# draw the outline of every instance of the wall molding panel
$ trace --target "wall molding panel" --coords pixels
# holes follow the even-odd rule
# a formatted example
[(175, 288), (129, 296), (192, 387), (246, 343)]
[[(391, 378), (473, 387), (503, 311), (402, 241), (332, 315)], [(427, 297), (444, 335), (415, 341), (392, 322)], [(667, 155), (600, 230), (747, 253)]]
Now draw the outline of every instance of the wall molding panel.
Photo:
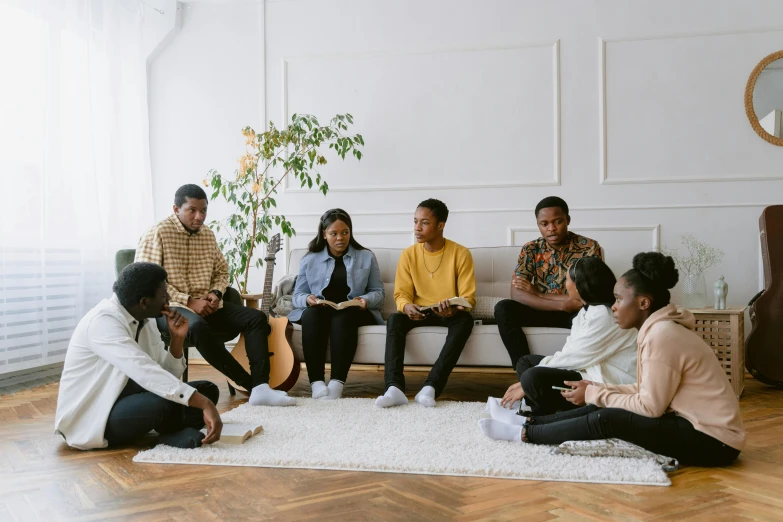
[[(561, 110), (560, 102), (561, 96), (560, 71), (560, 39), (551, 42), (502, 47), (484, 47), (423, 51), (386, 52), (322, 55), (308, 55), (282, 58), (281, 63), (282, 93), (282, 121), (288, 122), (290, 116), (289, 103), (289, 90), (290, 86), (289, 69), (291, 64), (310, 61), (342, 59), (343, 60), (411, 56), (485, 52), (542, 48), (550, 48), (552, 64), (552, 119), (554, 131), (553, 136), (553, 170), (551, 176), (538, 181), (500, 182), (494, 183), (485, 181), (472, 183), (457, 182), (444, 187), (443, 183), (363, 185), (330, 186), (330, 192), (366, 192), (450, 189), (461, 190), (557, 186), (561, 185)], [(283, 184), (283, 192), (294, 193), (313, 193), (317, 190), (292, 186), (287, 176)]]
[[(615, 176), (611, 176), (609, 172), (609, 158), (608, 127), (610, 123), (607, 118), (607, 90), (608, 86), (607, 73), (607, 46), (611, 44), (619, 44), (632, 42), (661, 41), (679, 39), (689, 39), (746, 35), (760, 35), (770, 33), (783, 33), (783, 27), (769, 27), (755, 30), (717, 31), (628, 37), (622, 38), (598, 38), (599, 88), (598, 113), (599, 133), (599, 181), (601, 185), (667, 184), (672, 183), (710, 183), (770, 181), (783, 180), (783, 175), (779, 174), (765, 175), (744, 175), (738, 172), (723, 176), (707, 176), (699, 174), (691, 176), (649, 176), (634, 178)], [(750, 57), (749, 62), (754, 62), (750, 67), (764, 56)], [(737, 105), (742, 105), (742, 93), (737, 93)]]

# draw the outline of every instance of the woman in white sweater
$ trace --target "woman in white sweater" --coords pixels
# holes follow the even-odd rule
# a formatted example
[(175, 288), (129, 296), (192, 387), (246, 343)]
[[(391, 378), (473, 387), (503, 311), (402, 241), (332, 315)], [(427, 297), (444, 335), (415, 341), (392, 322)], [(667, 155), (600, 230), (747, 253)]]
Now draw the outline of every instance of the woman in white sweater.
[(519, 382), (511, 386), (499, 403), (490, 401), (491, 413), (500, 420), (509, 421), (514, 413), (505, 409), (523, 398), (534, 416), (575, 408), (552, 386), (565, 387), (564, 381), (570, 381), (586, 379), (597, 383), (614, 384), (630, 384), (636, 382), (636, 330), (623, 330), (616, 325), (612, 317), (611, 307), (614, 302), (613, 290), (616, 279), (610, 268), (600, 258), (581, 258), (569, 267), (566, 283), (567, 293), (571, 298), (583, 302), (583, 307), (573, 321), (571, 331), (563, 348), (552, 356), (527, 355), (522, 358), (529, 368), (520, 372)]

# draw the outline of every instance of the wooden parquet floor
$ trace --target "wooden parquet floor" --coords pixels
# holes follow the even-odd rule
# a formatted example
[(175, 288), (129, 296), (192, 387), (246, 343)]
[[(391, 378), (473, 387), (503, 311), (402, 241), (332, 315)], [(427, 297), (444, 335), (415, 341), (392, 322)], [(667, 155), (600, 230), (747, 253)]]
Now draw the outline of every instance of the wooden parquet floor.
[[(748, 445), (737, 463), (726, 469), (686, 468), (672, 474), (673, 486), (669, 488), (465, 478), (395, 474), (205, 466), (141, 465), (131, 462), (138, 449), (148, 447), (150, 442), (126, 449), (84, 452), (70, 449), (51, 432), (56, 404), (57, 383), (0, 397), (0, 521), (27, 520), (190, 520), (520, 520), (527, 522), (550, 520), (783, 520), (783, 393), (749, 379), (741, 403), (748, 435)], [(503, 392), (513, 377), (509, 374), (454, 373), (443, 398), (458, 400), (481, 400)], [(382, 392), (382, 373), (361, 371), (352, 372), (345, 391), (348, 396), (373, 397)], [(246, 400), (240, 396), (230, 398), (225, 383), (212, 368), (193, 365), (190, 379), (209, 379), (221, 384), (220, 411), (230, 410)], [(410, 374), (409, 390), (417, 390), (422, 384), (425, 373)], [(309, 387), (304, 373), (292, 393), (307, 396)]]

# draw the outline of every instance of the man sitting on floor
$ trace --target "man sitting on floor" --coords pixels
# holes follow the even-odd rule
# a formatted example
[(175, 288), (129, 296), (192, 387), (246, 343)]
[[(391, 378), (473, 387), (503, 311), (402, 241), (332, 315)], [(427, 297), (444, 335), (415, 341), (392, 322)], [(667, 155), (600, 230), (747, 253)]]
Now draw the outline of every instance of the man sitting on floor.
[[(445, 204), (435, 199), (428, 199), (419, 204), (414, 216), (414, 233), (418, 244), (409, 247), (402, 252), (397, 266), (394, 295), (398, 311), (388, 318), (385, 357), (385, 394), (377, 398), (376, 407), (387, 407), (407, 404), (403, 371), (406, 336), (411, 329), (420, 326), (444, 326), (448, 328), (446, 341), (421, 390), (415, 397), (415, 402), (428, 407), (435, 406), (435, 399), (443, 390), (450, 374), (457, 362), (472, 331), (473, 321), (471, 314), (461, 306), (451, 306), (447, 299), (463, 296), (473, 307), (476, 287), (472, 255), (467, 248), (444, 238), (443, 232), (448, 215), (448, 210)], [(436, 308), (423, 312), (420, 307), (437, 304)]]
[[(266, 315), (261, 311), (222, 301), (223, 294), (228, 286), (228, 264), (218, 246), (214, 233), (205, 224), (208, 203), (206, 194), (200, 186), (189, 184), (179, 188), (175, 194), (173, 214), (151, 228), (141, 239), (136, 252), (135, 261), (152, 262), (161, 265), (169, 274), (169, 291), (172, 303), (189, 322), (188, 339), (194, 344), (205, 360), (239, 386), (250, 393), (250, 403), (254, 405), (286, 406), (295, 405), (295, 399), (284, 392), (271, 389), (268, 384), (270, 371), (268, 345), (269, 326)], [(218, 332), (223, 332), (234, 338), (243, 332), (250, 368), (249, 374), (228, 351)], [(166, 322), (159, 320), (158, 325), (161, 331), (166, 332)]]
[(542, 237), (523, 245), (512, 279), (511, 299), (500, 301), (495, 308), (495, 315), (498, 325), (499, 333), (510, 356), (512, 366), (520, 377), (526, 370), (536, 365), (525, 357), (531, 353), (522, 327), (548, 327), (571, 328), (573, 320), (581, 306), (581, 302), (570, 298), (567, 294), (565, 282), (570, 265), (578, 259), (585, 257), (602, 257), (601, 246), (595, 241), (568, 231), (570, 220), (568, 205), (560, 197), (547, 197), (539, 202), (535, 210), (538, 227)]
[[(126, 444), (154, 430), (160, 434), (159, 443), (188, 449), (216, 441), (221, 437), (222, 423), (215, 405), (220, 394), (217, 386), (207, 381), (183, 383), (179, 380), (187, 365), (183, 357), (183, 345), (189, 323), (175, 310), (169, 310), (165, 270), (152, 263), (132, 263), (121, 272), (114, 286), (114, 295), (95, 306), (79, 323), (68, 346), (59, 391), (54, 430), (64, 437), (68, 445), (80, 449), (89, 449)], [(160, 317), (167, 322), (171, 337), (169, 352), (165, 350), (155, 321), (148, 320)], [(206, 424), (208, 431), (206, 436), (199, 431)]]

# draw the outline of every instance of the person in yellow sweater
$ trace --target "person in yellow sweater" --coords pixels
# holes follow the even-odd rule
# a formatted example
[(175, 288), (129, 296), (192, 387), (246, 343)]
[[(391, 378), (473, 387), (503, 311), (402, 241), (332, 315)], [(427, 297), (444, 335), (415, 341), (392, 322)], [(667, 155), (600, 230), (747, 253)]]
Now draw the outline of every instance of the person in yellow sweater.
[[(419, 204), (414, 215), (414, 233), (418, 243), (403, 251), (397, 265), (394, 296), (398, 312), (388, 318), (385, 357), (385, 393), (376, 399), (376, 407), (389, 407), (407, 404), (408, 400), (405, 394), (404, 359), (406, 336), (411, 329), (421, 326), (445, 326), (448, 330), (446, 341), (421, 390), (415, 397), (416, 402), (427, 407), (435, 407), (435, 399), (443, 391), (449, 376), (461, 354), (473, 328), (473, 317), (463, 306), (451, 306), (447, 300), (454, 297), (461, 297), (474, 307), (476, 289), (473, 260), (470, 252), (466, 247), (444, 238), (444, 230), (448, 216), (448, 207), (437, 199), (427, 199)], [(421, 308), (437, 304), (434, 309), (425, 311)]]
[(564, 382), (573, 390), (561, 392), (566, 399), (582, 408), (548, 416), (532, 417), (522, 427), (487, 419), (479, 420), (480, 428), (489, 438), (543, 444), (557, 444), (570, 440), (587, 440), (618, 438), (638, 445), (650, 451), (678, 459), (683, 464), (703, 466), (724, 466), (735, 460), (744, 447), (745, 437), (738, 401), (722, 368), (710, 347), (694, 332), (695, 318), (693, 314), (670, 303), (670, 290), (678, 281), (678, 272), (671, 257), (655, 252), (636, 254), (632, 267), (615, 285), (615, 303), (612, 308), (614, 318), (621, 329), (638, 328), (637, 382), (633, 384), (603, 385), (585, 380)]

